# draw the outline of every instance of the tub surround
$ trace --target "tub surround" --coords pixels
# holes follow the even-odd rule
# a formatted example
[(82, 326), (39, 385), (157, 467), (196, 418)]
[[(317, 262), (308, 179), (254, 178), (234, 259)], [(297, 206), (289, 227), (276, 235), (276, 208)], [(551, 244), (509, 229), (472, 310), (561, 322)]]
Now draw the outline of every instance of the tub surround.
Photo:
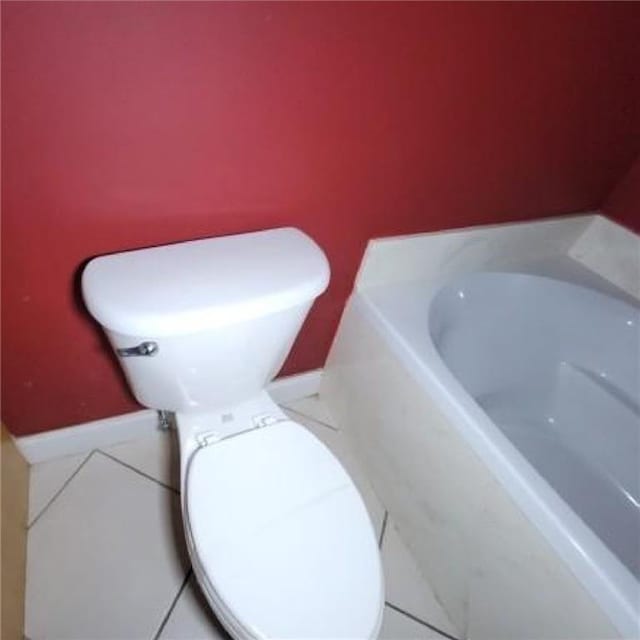
[(606, 279), (618, 287), (636, 298), (640, 300), (640, 253), (638, 236), (628, 229), (602, 216), (595, 216), (589, 223), (583, 232), (572, 245), (569, 251), (569, 257)]
[[(452, 423), (451, 417), (427, 395), (417, 372), (416, 356), (392, 340), (367, 301), (384, 285), (420, 282), (423, 287), (437, 287), (458, 275), (483, 270), (560, 270), (567, 279), (583, 281), (629, 301), (634, 290), (633, 243), (639, 247), (636, 237), (600, 215), (581, 215), (551, 221), (474, 228), (442, 233), (376, 240), (370, 243), (326, 365), (320, 392), (339, 424), (343, 425), (368, 470), (374, 485), (435, 592), (455, 625), (469, 638), (605, 638), (634, 636), (634, 619), (610, 599), (587, 589), (539, 528), (533, 524), (513, 495), (500, 486), (505, 479), (492, 470)], [(609, 256), (624, 246), (622, 268)]]
[(522, 264), (566, 255), (575, 242), (598, 216), (594, 213), (562, 217), (549, 220), (508, 224), (477, 226), (438, 232), (374, 239), (368, 243), (354, 286), (357, 291), (397, 282), (419, 280), (426, 284), (444, 282), (456, 275), (481, 270), (497, 270), (506, 269)]
[(640, 300), (640, 242), (637, 235), (598, 212), (587, 212), (580, 214), (530, 222), (478, 226), (439, 232), (375, 239), (368, 243), (354, 286), (357, 291), (395, 282), (419, 280), (427, 285), (443, 283), (455, 276), (476, 271), (507, 270), (538, 265), (542, 270), (547, 262), (573, 261), (625, 292)]

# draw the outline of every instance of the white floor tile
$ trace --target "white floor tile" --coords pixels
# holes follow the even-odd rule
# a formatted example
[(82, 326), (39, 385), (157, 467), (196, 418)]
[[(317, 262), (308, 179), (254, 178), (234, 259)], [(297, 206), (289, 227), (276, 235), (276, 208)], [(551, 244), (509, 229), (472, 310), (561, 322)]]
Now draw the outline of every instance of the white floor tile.
[(349, 448), (348, 442), (343, 434), (319, 423), (312, 419), (306, 418), (292, 412), (289, 416), (292, 420), (306, 427), (328, 447), (340, 461), (358, 488), (368, 510), (377, 536), (379, 537), (381, 531), (385, 510), (371, 486), (364, 470)]
[[(104, 638), (130, 640), (153, 637), (182, 585), (188, 562), (185, 555), (178, 496), (96, 451), (80, 469), (87, 455), (71, 456), (31, 467), (30, 522), (40, 514), (28, 536), (27, 596), (25, 634), (33, 640), (78, 638), (84, 640)], [(383, 556), (388, 601), (454, 636), (456, 632), (422, 576), (391, 522), (386, 527)], [(358, 486), (379, 537), (385, 512), (344, 435), (326, 426), (334, 423), (317, 395), (288, 404), (292, 419), (308, 428), (335, 453)], [(178, 489), (179, 461), (175, 432), (158, 432), (149, 437), (103, 449), (105, 453), (165, 485)], [(230, 640), (212, 612), (192, 575), (165, 623), (159, 638), (166, 640)], [(380, 638), (390, 640), (443, 638), (436, 632), (386, 605)], [(42, 510), (68, 481), (67, 485), (46, 510)]]
[(150, 476), (160, 482), (177, 490), (179, 489), (179, 453), (177, 439), (175, 430), (169, 430), (163, 431), (159, 430), (150, 435), (142, 438), (101, 449), (106, 453)]
[(222, 627), (213, 614), (193, 575), (192, 575), (179, 597), (173, 610), (159, 636), (159, 640), (231, 640), (230, 637)]
[(386, 600), (407, 612), (435, 626), (452, 635), (457, 635), (456, 630), (436, 599), (432, 589), (420, 572), (410, 552), (401, 539), (391, 521), (386, 526), (382, 549), (382, 558), (385, 575)]
[(384, 617), (378, 638), (382, 640), (445, 640), (445, 637), (426, 626), (414, 621), (409, 617), (385, 605)]
[(29, 498), (28, 521), (30, 525), (34, 520), (63, 486), (88, 456), (89, 452), (83, 454), (70, 456), (36, 464), (30, 467), (29, 478)]
[(26, 635), (33, 640), (75, 638), (85, 640), (102, 638), (130, 640), (153, 637), (183, 582), (187, 569), (180, 518), (178, 496), (170, 491), (96, 452), (91, 457), (29, 531), (27, 559)]
[(336, 424), (329, 412), (327, 406), (322, 402), (317, 394), (304, 398), (283, 404), (283, 406), (305, 416), (309, 417), (327, 425), (337, 428)]

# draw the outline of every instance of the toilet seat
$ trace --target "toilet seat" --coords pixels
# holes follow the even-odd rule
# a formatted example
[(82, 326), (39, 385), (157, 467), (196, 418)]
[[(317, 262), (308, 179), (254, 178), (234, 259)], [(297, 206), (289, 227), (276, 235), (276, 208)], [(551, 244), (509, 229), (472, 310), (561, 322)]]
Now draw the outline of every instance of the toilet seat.
[(195, 572), (211, 605), (227, 628), (238, 638), (333, 638), (356, 639), (375, 638), (379, 628), (384, 600), (382, 573), (376, 539), (361, 497), (342, 466), (325, 446), (303, 427), (291, 421), (286, 420), (240, 434), (198, 449), (190, 459), (185, 483), (184, 516)]

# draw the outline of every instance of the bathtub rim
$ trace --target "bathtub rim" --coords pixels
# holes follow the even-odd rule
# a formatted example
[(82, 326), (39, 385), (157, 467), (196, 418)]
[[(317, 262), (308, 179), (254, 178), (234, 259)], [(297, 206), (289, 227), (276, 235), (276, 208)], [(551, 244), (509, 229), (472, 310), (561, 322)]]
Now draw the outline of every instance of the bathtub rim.
[[(368, 318), (387, 340), (388, 346), (412, 376), (433, 398), (447, 420), (452, 423), (515, 503), (567, 565), (578, 581), (596, 601), (623, 637), (637, 637), (640, 632), (640, 582), (587, 525), (575, 513), (475, 402), (449, 370), (434, 345), (427, 326), (428, 315), (424, 314), (424, 333), (428, 338), (422, 346), (422, 353), (418, 353), (403, 334), (382, 311), (375, 299), (375, 292), (395, 288), (399, 283), (356, 289), (348, 303)], [(420, 291), (427, 314), (433, 298), (444, 285), (452, 283), (457, 277), (436, 281), (415, 280), (401, 284)], [(482, 273), (510, 273), (503, 271), (487, 271)], [(569, 286), (581, 287), (576, 284), (562, 280)], [(536, 277), (554, 279), (534, 274), (526, 274)]]

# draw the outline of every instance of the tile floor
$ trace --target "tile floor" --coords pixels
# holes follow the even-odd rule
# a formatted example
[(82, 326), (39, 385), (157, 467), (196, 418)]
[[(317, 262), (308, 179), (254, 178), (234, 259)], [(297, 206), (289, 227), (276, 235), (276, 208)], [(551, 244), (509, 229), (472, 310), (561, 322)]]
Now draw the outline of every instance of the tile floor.
[[(192, 574), (183, 541), (179, 508), (177, 454), (174, 432), (159, 432), (143, 439), (35, 465), (31, 470), (27, 572), (27, 593), (25, 635), (29, 640), (158, 639), (191, 640), (228, 638), (207, 605)], [(286, 408), (291, 418), (307, 427), (333, 450), (360, 488), (380, 541), (386, 584), (386, 604), (380, 638), (392, 640), (457, 637), (456, 631), (421, 575), (388, 516), (328, 412), (316, 396), (287, 404)]]

